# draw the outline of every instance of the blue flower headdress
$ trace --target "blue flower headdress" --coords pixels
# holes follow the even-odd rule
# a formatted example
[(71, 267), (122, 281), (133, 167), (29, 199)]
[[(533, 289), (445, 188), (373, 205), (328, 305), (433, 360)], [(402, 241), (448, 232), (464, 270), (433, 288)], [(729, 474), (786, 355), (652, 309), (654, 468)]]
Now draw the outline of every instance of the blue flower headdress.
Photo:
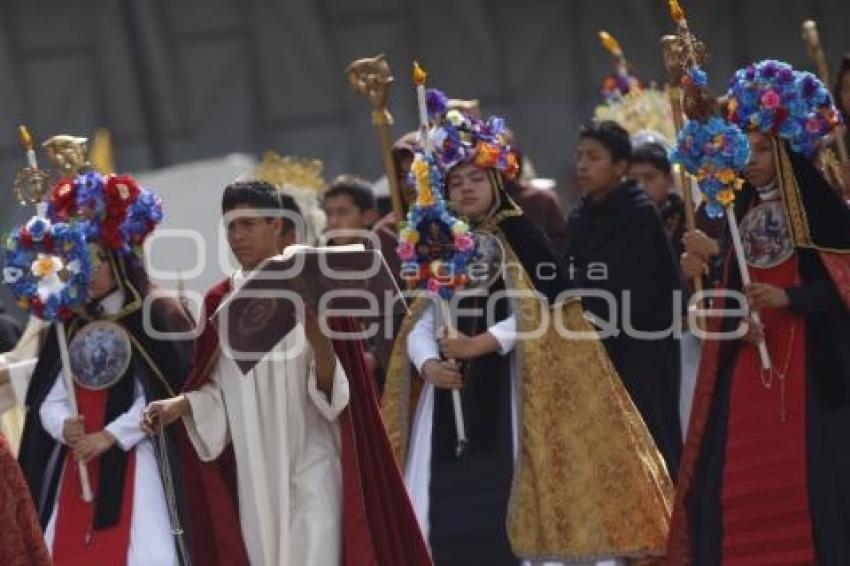
[(789, 64), (774, 60), (765, 60), (738, 70), (732, 79), (727, 94), (727, 118), (745, 130), (755, 130), (787, 140), (793, 151), (808, 156), (814, 154), (823, 138), (841, 123), (841, 117), (834, 104), (828, 88), (812, 73), (794, 70)]

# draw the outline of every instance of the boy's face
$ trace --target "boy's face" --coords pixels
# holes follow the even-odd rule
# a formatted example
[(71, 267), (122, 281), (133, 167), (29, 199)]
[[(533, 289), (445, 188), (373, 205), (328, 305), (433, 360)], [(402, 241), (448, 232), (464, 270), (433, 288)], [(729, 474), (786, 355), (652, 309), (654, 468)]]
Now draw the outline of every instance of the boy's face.
[(583, 196), (594, 196), (603, 195), (618, 185), (626, 171), (628, 164), (625, 160), (615, 161), (609, 150), (598, 140), (590, 138), (581, 138), (576, 148), (576, 169), (578, 185)]
[(459, 213), (473, 221), (483, 220), (494, 204), (493, 190), (486, 170), (471, 163), (467, 163), (455, 166), (447, 176), (446, 183), (448, 190), (449, 198)]
[(637, 162), (630, 164), (628, 171), (628, 176), (640, 185), (642, 189), (646, 192), (657, 206), (660, 206), (666, 199), (672, 184), (672, 179), (671, 175), (646, 162)]
[(227, 222), (226, 226), (227, 238), (232, 252), (243, 269), (249, 272), (266, 259), (280, 253), (281, 236), (283, 223), (283, 219), (279, 217), (273, 218), (263, 216), (261, 212), (246, 204), (237, 205), (224, 216)]
[(92, 300), (98, 300), (103, 298), (114, 288), (116, 283), (114, 278), (109, 260), (105, 253), (98, 247), (98, 263), (93, 273), (89, 286), (89, 298)]
[(776, 170), (773, 155), (773, 147), (769, 137), (762, 132), (751, 132), (748, 134), (751, 150), (751, 158), (744, 172), (744, 178), (752, 185), (756, 187), (765, 187), (769, 186), (774, 182), (776, 175)]
[(351, 234), (333, 235), (333, 242), (339, 245), (346, 245), (359, 242), (363, 238), (356, 232), (367, 230), (369, 225), (367, 214), (358, 207), (351, 196), (347, 194), (338, 194), (324, 199), (324, 209), (327, 219), (327, 230), (334, 230), (351, 231)]

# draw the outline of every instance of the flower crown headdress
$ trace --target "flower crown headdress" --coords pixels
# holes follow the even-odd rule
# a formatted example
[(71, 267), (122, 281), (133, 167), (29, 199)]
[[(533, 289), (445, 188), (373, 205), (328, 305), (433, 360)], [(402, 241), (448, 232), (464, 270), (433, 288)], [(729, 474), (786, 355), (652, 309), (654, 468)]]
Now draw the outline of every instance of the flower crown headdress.
[(738, 70), (731, 80), (726, 97), (726, 118), (745, 130), (758, 131), (787, 140), (793, 151), (811, 157), (818, 148), (821, 141), (837, 127), (842, 121), (828, 88), (812, 73), (794, 70), (792, 66), (784, 62), (775, 60), (764, 60)]

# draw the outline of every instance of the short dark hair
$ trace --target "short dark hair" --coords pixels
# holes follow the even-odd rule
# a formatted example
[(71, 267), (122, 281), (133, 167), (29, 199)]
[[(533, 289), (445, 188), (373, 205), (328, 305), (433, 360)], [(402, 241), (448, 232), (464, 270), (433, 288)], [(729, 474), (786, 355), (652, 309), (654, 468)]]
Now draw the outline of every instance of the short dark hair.
[[(277, 209), (289, 211), (302, 217), (301, 210), (292, 196), (284, 194), (277, 190), (275, 186), (268, 182), (255, 180), (236, 181), (226, 186), (222, 199), (222, 213), (226, 214), (240, 205), (245, 205), (259, 209)], [(284, 234), (294, 229), (295, 225), (291, 218), (287, 216), (282, 216)]]
[(362, 178), (354, 175), (345, 174), (337, 177), (329, 186), (322, 196), (324, 201), (330, 198), (346, 195), (350, 197), (357, 208), (362, 212), (376, 208), (376, 200), (370, 183)]
[(644, 163), (652, 166), (667, 175), (671, 174), (672, 168), (667, 149), (659, 143), (649, 142), (638, 146), (632, 151), (631, 163)]
[(590, 122), (582, 125), (579, 131), (579, 139), (587, 138), (595, 140), (602, 144), (610, 153), (614, 161), (630, 160), (632, 152), (632, 146), (628, 132), (619, 123), (609, 120)]

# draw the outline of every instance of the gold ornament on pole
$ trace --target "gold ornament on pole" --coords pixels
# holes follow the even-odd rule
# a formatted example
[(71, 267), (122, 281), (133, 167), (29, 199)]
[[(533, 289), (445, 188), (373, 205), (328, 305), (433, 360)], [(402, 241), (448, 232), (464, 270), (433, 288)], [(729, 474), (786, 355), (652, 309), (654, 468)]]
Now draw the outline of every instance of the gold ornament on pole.
[[(705, 47), (691, 32), (684, 12), (677, 0), (669, 0), (670, 14), (677, 26), (676, 35), (662, 43), (667, 46), (665, 50), (665, 62), (668, 67), (671, 81), (675, 80), (677, 85), (685, 85), (682, 102), (682, 109), (688, 118), (701, 122), (707, 122), (718, 110), (718, 100), (709, 93), (706, 85), (697, 84), (689, 75), (691, 71), (702, 66), (706, 57)], [(734, 207), (731, 201), (725, 205), (725, 212), (739, 270), (744, 287), (750, 285), (751, 281), (748, 266), (744, 257), (743, 249)], [(764, 339), (757, 345), (763, 372), (772, 372), (772, 363), (765, 340)], [(758, 311), (752, 311), (751, 316), (753, 323), (761, 327), (761, 320)]]
[(385, 173), (388, 181), (392, 203), (393, 211), (399, 220), (404, 219), (404, 210), (397, 175), (395, 162), (392, 155), (391, 146), (390, 127), (393, 123), (393, 119), (388, 109), (388, 100), (390, 87), (394, 81), (387, 59), (383, 53), (375, 57), (360, 59), (353, 62), (346, 68), (345, 74), (352, 89), (357, 93), (366, 97), (372, 108), (372, 123), (378, 131), (382, 154)]
[(25, 125), (19, 125), (19, 139), (27, 158), (27, 166), (17, 172), (13, 186), (13, 194), (21, 206), (32, 205), (37, 205), (42, 202), (47, 190), (46, 186), (49, 176), (46, 172), (38, 168), (34, 147), (33, 137)]
[[(683, 54), (683, 45), (678, 36), (667, 35), (661, 38), (661, 44), (664, 62), (668, 73), (668, 85), (667, 92), (675, 129), (677, 133), (684, 127), (683, 94), (681, 86), (681, 81), (685, 71), (682, 64)], [(677, 167), (679, 182), (683, 192), (687, 230), (693, 232), (696, 228), (696, 222), (694, 202), (693, 178), (685, 172), (683, 168)], [(699, 295), (703, 290), (703, 282), (701, 277), (695, 277), (692, 281), (692, 285), (695, 295)], [(698, 327), (704, 330), (706, 326), (704, 318), (700, 316), (697, 320)], [(672, 142), (675, 143), (675, 135)]]

